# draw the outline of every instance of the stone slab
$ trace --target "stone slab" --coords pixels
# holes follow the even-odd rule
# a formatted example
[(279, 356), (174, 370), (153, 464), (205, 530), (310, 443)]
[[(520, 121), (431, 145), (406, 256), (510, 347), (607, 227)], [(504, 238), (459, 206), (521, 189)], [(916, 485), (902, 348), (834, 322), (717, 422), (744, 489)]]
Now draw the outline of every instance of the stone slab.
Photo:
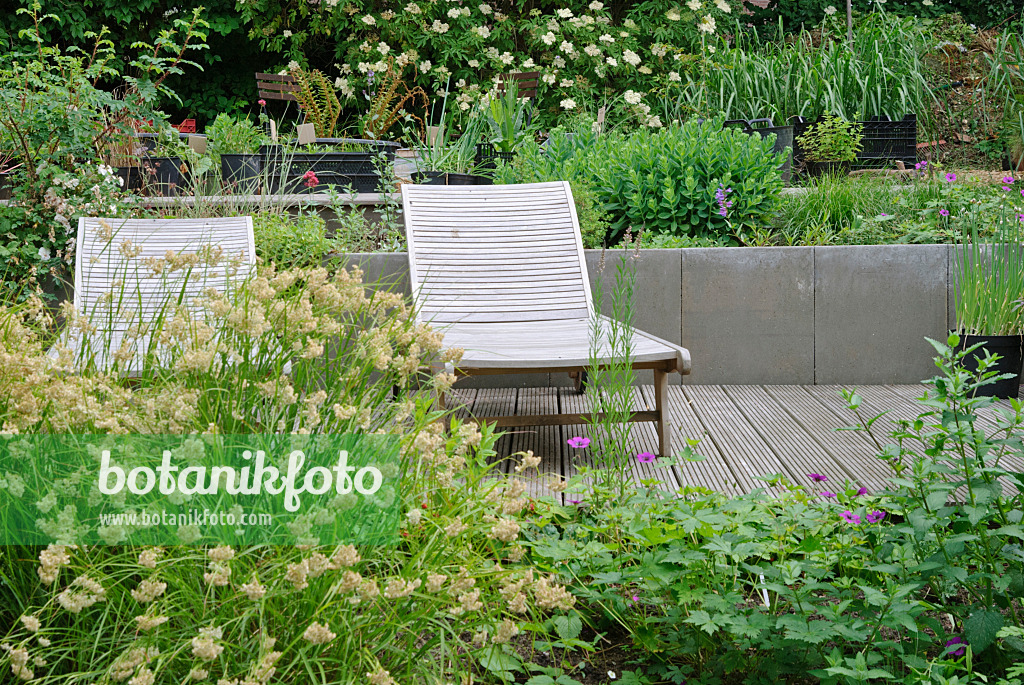
[(768, 248), (694, 248), (681, 250), (681, 343), (691, 351), (693, 373), (684, 380), (684, 384), (812, 384), (814, 377), (814, 255), (811, 247), (772, 247)]
[(924, 338), (942, 339), (948, 330), (949, 286), (949, 248), (944, 245), (890, 245), (886, 246), (839, 246), (814, 248), (815, 268), (815, 311), (814, 344), (816, 384), (912, 384), (934, 375), (933, 349)]

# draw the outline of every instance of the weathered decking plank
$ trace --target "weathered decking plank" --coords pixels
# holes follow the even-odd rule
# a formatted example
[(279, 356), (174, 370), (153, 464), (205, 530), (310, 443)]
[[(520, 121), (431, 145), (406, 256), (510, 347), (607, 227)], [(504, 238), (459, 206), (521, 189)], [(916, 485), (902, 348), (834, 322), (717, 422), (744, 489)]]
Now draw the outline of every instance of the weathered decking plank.
[[(528, 494), (533, 497), (553, 497), (561, 504), (561, 494), (553, 493), (547, 486), (547, 474), (553, 473), (560, 474), (563, 467), (559, 425), (543, 426), (512, 429), (512, 453), (531, 451), (541, 458), (539, 469), (512, 475), (523, 480), (526, 485)], [(556, 388), (523, 388), (518, 391), (517, 412), (527, 415), (557, 414), (559, 405)], [(515, 464), (509, 464), (510, 469), (514, 469)]]
[[(472, 408), (472, 415), (477, 418), (485, 418), (489, 416), (500, 416), (511, 415), (516, 412), (517, 392), (516, 388), (499, 388), (495, 389), (481, 389), (477, 391), (476, 399)], [(495, 459), (500, 462), (495, 470), (498, 473), (507, 473), (509, 467), (507, 458), (512, 452), (512, 432), (506, 432), (498, 439), (495, 449), (497, 453)]]
[[(670, 423), (672, 427), (674, 451), (678, 453), (686, 446), (685, 439), (701, 440), (699, 444), (692, 449), (705, 459), (699, 461), (679, 463), (676, 468), (676, 474), (681, 484), (704, 487), (729, 494), (736, 494), (742, 491), (738, 485), (738, 478), (695, 412), (691, 399), (685, 396), (680, 386), (670, 386), (668, 390)], [(649, 392), (653, 395), (653, 388), (644, 387), (645, 393)]]

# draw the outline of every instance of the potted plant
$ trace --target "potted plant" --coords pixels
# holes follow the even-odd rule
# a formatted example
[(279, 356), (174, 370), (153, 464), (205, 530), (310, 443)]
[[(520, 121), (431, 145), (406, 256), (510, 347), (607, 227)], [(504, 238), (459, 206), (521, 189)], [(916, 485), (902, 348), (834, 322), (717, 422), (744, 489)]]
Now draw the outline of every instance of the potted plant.
[(483, 111), (489, 134), (489, 142), (478, 144), (476, 157), (478, 164), (485, 168), (493, 169), (496, 158), (509, 162), (513, 159), (516, 149), (523, 141), (533, 139), (536, 129), (531, 117), (532, 105), (528, 99), (519, 99), (515, 81), (509, 81), (503, 94), (493, 93), (488, 105)]
[(809, 127), (806, 132), (797, 137), (796, 141), (802, 148), (810, 176), (833, 175), (845, 175), (849, 173), (851, 163), (857, 159), (857, 154), (862, 150), (863, 126), (856, 122), (848, 122), (830, 114)]
[(257, 124), (247, 118), (241, 119), (222, 113), (206, 128), (208, 151), (213, 168), (220, 168), (222, 184), (227, 188), (235, 189), (241, 188), (248, 192), (257, 191), (262, 165), (259, 153), (260, 147), (265, 141), (264, 133)]
[(458, 138), (453, 139), (451, 129), (443, 119), (440, 123), (436, 135), (428, 142), (422, 141), (416, 146), (418, 153), (418, 171), (413, 174), (413, 181), (419, 183), (451, 185), (479, 185), (491, 183), (490, 178), (477, 174), (476, 147), (482, 125), (480, 116), (470, 120), (465, 131)]
[[(955, 307), (960, 350), (981, 346), (965, 358), (965, 366), (972, 371), (977, 370), (977, 361), (987, 354), (1000, 355), (994, 369), (1003, 375), (994, 382), (981, 386), (976, 394), (1001, 398), (1017, 397), (1020, 385), (1024, 323), (1020, 298), (1024, 290), (1024, 255), (1019, 218), (1002, 206), (997, 210), (974, 210), (965, 218), (970, 225), (964, 232), (971, 240), (954, 245)], [(981, 227), (990, 225), (995, 220), (994, 238), (991, 243), (985, 243), (979, 237)]]

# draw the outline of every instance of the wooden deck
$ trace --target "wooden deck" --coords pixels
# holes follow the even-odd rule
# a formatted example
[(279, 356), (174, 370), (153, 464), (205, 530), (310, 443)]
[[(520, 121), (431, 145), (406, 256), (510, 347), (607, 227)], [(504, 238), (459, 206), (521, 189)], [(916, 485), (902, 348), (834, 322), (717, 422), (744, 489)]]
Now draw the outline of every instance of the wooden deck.
[[(876, 448), (863, 433), (835, 430), (853, 424), (855, 419), (840, 395), (841, 386), (670, 386), (669, 397), (674, 451), (685, 447), (685, 438), (700, 439), (695, 451), (706, 458), (702, 461), (660, 466), (630, 460), (633, 480), (657, 478), (672, 492), (684, 485), (700, 486), (731, 494), (747, 492), (766, 484), (757, 478), (777, 473), (816, 492), (826, 489), (840, 489), (845, 481), (873, 490), (882, 489), (891, 473), (887, 465), (875, 457)], [(459, 389), (451, 399), (462, 417), (469, 413), (477, 417), (555, 413), (578, 413), (586, 410), (586, 399), (569, 388)], [(544, 426), (509, 429), (496, 446), (499, 458), (527, 449), (542, 457), (540, 473), (558, 473), (569, 478), (580, 464), (592, 465), (593, 451), (572, 449), (565, 442), (573, 436), (590, 437), (587, 426)], [(894, 419), (914, 419), (925, 409), (914, 400), (923, 394), (924, 386), (856, 386), (856, 390), (863, 399), (861, 413), (868, 418), (886, 410), (890, 413), (875, 423), (875, 434), (884, 445)], [(654, 423), (635, 423), (632, 428), (632, 453), (656, 452), (657, 441)], [(563, 501), (582, 498), (582, 493), (551, 493), (542, 480), (528, 479), (530, 493), (535, 496), (551, 496)], [(636, 387), (635, 409), (654, 408), (653, 386)], [(808, 476), (811, 472), (828, 476), (828, 485), (814, 484)], [(990, 411), (981, 418), (987, 430), (996, 427)], [(498, 466), (499, 473), (510, 473), (513, 464), (505, 458)], [(1024, 472), (1024, 460), (1017, 459), (1012, 463)]]

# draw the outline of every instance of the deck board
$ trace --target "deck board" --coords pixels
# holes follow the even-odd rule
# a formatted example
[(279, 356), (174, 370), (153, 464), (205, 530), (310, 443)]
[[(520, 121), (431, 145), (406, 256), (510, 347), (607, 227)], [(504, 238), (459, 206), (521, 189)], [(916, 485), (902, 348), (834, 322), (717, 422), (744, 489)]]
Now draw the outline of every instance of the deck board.
[[(840, 395), (843, 386), (680, 386), (669, 387), (669, 420), (674, 450), (678, 454), (688, 439), (700, 441), (693, 450), (705, 459), (698, 461), (661, 460), (656, 464), (640, 464), (634, 456), (641, 452), (656, 452), (656, 433), (653, 423), (633, 423), (628, 450), (627, 474), (632, 482), (655, 478), (662, 481), (660, 488), (673, 493), (685, 485), (736, 494), (768, 487), (763, 477), (777, 473), (815, 493), (823, 489), (809, 480), (808, 473), (821, 473), (837, 486), (848, 481), (875, 490), (884, 488), (891, 473), (868, 434), (839, 430), (857, 421)], [(539, 473), (525, 474), (528, 495), (568, 503), (586, 499), (588, 481), (563, 494), (550, 492), (547, 473), (569, 478), (578, 474), (581, 466), (596, 467), (597, 443), (590, 425), (511, 428), (497, 442), (500, 463), (494, 474), (516, 475), (509, 454), (531, 450), (542, 459)], [(550, 413), (581, 413), (589, 410), (587, 397), (568, 388), (504, 388), (472, 390), (460, 389), (449, 400), (458, 416), (540, 415)], [(865, 419), (886, 412), (875, 424), (874, 435), (884, 445), (895, 420), (916, 418), (925, 409), (914, 401), (923, 391), (922, 386), (856, 386), (856, 391), (863, 399), (861, 412)], [(634, 388), (634, 410), (654, 409), (654, 389), (650, 386)], [(566, 441), (573, 436), (588, 437), (595, 441), (587, 449), (571, 449)], [(1024, 470), (1024, 459), (1015, 454), (1006, 465)], [(996, 426), (989, 411), (980, 420), (989, 432)]]

